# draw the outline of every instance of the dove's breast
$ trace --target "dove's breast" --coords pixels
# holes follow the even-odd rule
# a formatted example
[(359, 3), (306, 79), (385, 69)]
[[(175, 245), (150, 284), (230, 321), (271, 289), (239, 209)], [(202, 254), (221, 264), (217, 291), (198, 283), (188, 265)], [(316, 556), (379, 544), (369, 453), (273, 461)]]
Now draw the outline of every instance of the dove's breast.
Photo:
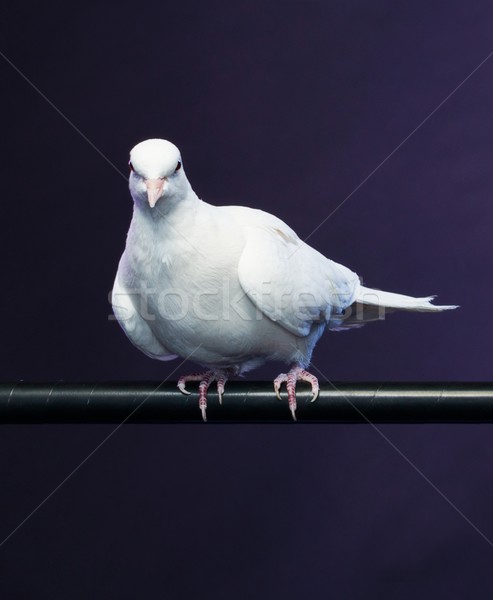
[[(161, 223), (156, 227), (154, 223), (132, 223), (126, 250), (125, 286), (133, 291), (133, 300), (137, 310), (147, 322), (156, 338), (172, 353), (184, 357), (193, 353), (192, 360), (206, 365), (219, 367), (233, 366), (242, 371), (266, 360), (290, 360), (294, 356), (301, 361), (315, 343), (308, 338), (298, 338), (262, 314), (243, 291), (238, 278), (238, 265), (245, 243), (243, 228), (235, 220), (204, 203), (205, 215), (195, 214), (187, 220), (180, 219)], [(316, 333), (317, 340), (323, 328)]]

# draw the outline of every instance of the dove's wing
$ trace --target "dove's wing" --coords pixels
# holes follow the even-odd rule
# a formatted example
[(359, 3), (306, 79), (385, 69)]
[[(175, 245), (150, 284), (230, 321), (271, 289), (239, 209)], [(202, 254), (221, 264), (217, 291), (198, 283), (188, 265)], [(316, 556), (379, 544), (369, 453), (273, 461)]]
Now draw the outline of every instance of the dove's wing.
[(358, 276), (347, 268), (328, 259), (302, 241), (286, 224), (270, 214), (254, 211), (260, 214), (257, 223), (247, 222), (244, 229), (246, 238), (246, 244), (238, 264), (238, 273), (240, 284), (247, 295), (265, 315), (297, 336), (303, 337), (309, 334), (314, 323), (327, 323), (331, 325), (340, 321), (342, 313), (353, 301), (360, 284)]
[(138, 300), (135, 293), (129, 293), (120, 280), (120, 274), (118, 271), (114, 284), (112, 295), (112, 305), (114, 313), (116, 317), (127, 336), (134, 345), (147, 355), (153, 358), (165, 361), (177, 358), (177, 355), (171, 354), (157, 339), (154, 335), (145, 319), (139, 314), (134, 305), (134, 300)]

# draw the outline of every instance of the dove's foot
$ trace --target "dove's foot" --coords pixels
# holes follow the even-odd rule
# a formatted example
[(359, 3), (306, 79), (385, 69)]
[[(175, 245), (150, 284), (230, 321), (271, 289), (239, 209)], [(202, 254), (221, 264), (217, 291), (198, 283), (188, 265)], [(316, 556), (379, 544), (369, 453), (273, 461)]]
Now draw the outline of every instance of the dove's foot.
[(209, 371), (182, 376), (178, 380), (177, 386), (182, 393), (188, 395), (191, 393), (186, 388), (186, 383), (199, 381), (199, 407), (201, 411), (204, 422), (207, 421), (206, 415), (207, 403), (207, 393), (210, 386), (215, 380), (217, 383), (217, 390), (219, 398), (219, 403), (222, 404), (222, 397), (224, 393), (225, 385), (231, 373), (227, 370), (223, 371), (213, 370), (209, 370)]
[(304, 381), (311, 384), (312, 392), (312, 397), (311, 402), (315, 401), (319, 393), (319, 385), (317, 377), (300, 367), (301, 366), (294, 365), (287, 374), (281, 373), (274, 381), (274, 389), (278, 398), (281, 399), (280, 392), (281, 384), (285, 381), (287, 390), (289, 407), (293, 418), (296, 422), (296, 409), (297, 405), (296, 398), (296, 385), (297, 381)]

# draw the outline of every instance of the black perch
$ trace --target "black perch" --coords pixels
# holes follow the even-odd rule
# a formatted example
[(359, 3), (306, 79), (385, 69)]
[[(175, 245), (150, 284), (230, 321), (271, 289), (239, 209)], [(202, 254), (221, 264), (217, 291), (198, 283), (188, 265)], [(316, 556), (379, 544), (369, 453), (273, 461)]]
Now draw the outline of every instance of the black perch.
[[(199, 423), (203, 425), (196, 390), (189, 396), (183, 396), (172, 382), (160, 383), (154, 382), (80, 383), (60, 382), (42, 383), (24, 382), (10, 383), (0, 383), (0, 424), (127, 423), (157, 424), (172, 423)], [(309, 390), (299, 385), (297, 423), (493, 423), (493, 383), (470, 382), (466, 383), (373, 383), (321, 383), (319, 398), (311, 404)], [(229, 382), (221, 407), (216, 393), (210, 393), (207, 412), (209, 423), (255, 423), (259, 424), (288, 423), (294, 425), (285, 397), (280, 402), (275, 396), (271, 382), (242, 382)]]

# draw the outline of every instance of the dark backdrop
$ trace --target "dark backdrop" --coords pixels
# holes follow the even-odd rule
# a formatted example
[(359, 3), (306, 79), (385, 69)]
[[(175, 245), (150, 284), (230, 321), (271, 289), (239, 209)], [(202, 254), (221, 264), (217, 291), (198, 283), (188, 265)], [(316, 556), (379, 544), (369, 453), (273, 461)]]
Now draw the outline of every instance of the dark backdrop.
[[(200, 2), (41, 3), (33, 1), (6, 5), (1, 22), (1, 124), (2, 380), (86, 380), (165, 379), (177, 365), (154, 362), (135, 350), (109, 316), (108, 296), (132, 212), (125, 178), (129, 148), (146, 137), (167, 137), (180, 147), (192, 186), (203, 199), (216, 204), (245, 204), (275, 213), (305, 237), (347, 197), (353, 194), (309, 239), (317, 249), (358, 272), (368, 285), (418, 295), (438, 294), (440, 302), (461, 304), (461, 310), (439, 315), (399, 314), (355, 332), (326, 334), (315, 351), (314, 364), (332, 380), (491, 380), (491, 191), (493, 187), (493, 57), (471, 74), (490, 53), (493, 10), (490, 2), (326, 2), (311, 0)], [(327, 598), (483, 597), (493, 591), (492, 564), (493, 532), (492, 428), (488, 426), (387, 426), (378, 428), (425, 476), (421, 475), (371, 426), (298, 426), (126, 426), (120, 429), (0, 547), (0, 586), (10, 598)], [(113, 429), (101, 426), (25, 426), (0, 429), (2, 539), (18, 526)], [(280, 369), (270, 364), (250, 377), (272, 379)], [(410, 138), (410, 134), (455, 90)]]

